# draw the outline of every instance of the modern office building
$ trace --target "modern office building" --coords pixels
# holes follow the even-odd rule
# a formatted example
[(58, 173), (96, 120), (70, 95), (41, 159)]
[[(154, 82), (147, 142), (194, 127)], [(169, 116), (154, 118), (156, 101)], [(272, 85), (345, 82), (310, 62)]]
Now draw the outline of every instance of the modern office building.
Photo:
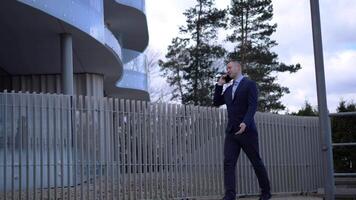
[(69, 94), (91, 96), (102, 96), (149, 100), (147, 89), (146, 59), (143, 53), (148, 44), (148, 31), (145, 10), (145, 0), (62, 0), (58, 1), (46, 0), (2, 0), (0, 6), (0, 90), (43, 93)]
[[(148, 44), (148, 30), (145, 9), (145, 0), (0, 0), (0, 7), (0, 172), (0, 199), (10, 191), (17, 190), (23, 192), (23, 183), (27, 182), (26, 189), (55, 187), (62, 181), (62, 185), (76, 185), (80, 181), (74, 177), (83, 174), (88, 176), (81, 181), (88, 181), (90, 174), (94, 173), (94, 179), (102, 167), (95, 166), (80, 170), (74, 163), (78, 162), (77, 157), (81, 159), (90, 155), (105, 156), (104, 152), (105, 146), (102, 141), (109, 142), (106, 138), (120, 133), (103, 129), (106, 110), (93, 105), (87, 107), (85, 111), (74, 106), (76, 99), (80, 102), (78, 95), (97, 98), (89, 98), (99, 103), (108, 99), (103, 97), (115, 97), (128, 99), (149, 100), (146, 66), (146, 58), (143, 53)], [(85, 141), (85, 145), (94, 147), (94, 151), (84, 154), (79, 154), (77, 144), (84, 143), (83, 138), (89, 138), (90, 132), (93, 137)], [(67, 163), (68, 168), (57, 169), (58, 162)], [(62, 147), (67, 147), (59, 153), (59, 138), (62, 138)], [(25, 99), (29, 100), (30, 95), (32, 99), (30, 104), (23, 104), (19, 102)], [(38, 105), (42, 97), (46, 99), (47, 105)], [(48, 102), (61, 102), (61, 109), (56, 105)], [(40, 182), (35, 174), (43, 174)], [(84, 137), (83, 129), (77, 128), (87, 126)], [(22, 93), (43, 93), (31, 95)], [(94, 159), (97, 163), (104, 160)], [(60, 162), (60, 156), (66, 155)], [(82, 134), (82, 140), (77, 139)], [(113, 128), (110, 123), (108, 127)], [(84, 114), (86, 118), (82, 120)]]

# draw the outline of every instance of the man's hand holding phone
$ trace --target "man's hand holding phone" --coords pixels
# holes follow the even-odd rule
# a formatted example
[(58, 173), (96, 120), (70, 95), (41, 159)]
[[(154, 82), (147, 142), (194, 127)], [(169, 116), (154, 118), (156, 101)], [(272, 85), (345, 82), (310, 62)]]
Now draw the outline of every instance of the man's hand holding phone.
[(218, 85), (222, 86), (223, 85), (229, 82), (230, 82), (231, 79), (228, 74), (225, 74), (221, 76), (218, 81)]
[(226, 83), (224, 76), (228, 76), (227, 75), (223, 75), (219, 78), (218, 83), (218, 85), (222, 86), (223, 85)]

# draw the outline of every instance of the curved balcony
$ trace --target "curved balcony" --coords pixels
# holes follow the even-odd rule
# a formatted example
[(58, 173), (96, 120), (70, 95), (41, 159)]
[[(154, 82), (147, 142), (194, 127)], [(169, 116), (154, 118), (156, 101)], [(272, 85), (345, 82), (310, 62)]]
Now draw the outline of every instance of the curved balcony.
[[(128, 63), (124, 64), (124, 68), (123, 75), (120, 81), (117, 82), (116, 85), (118, 87), (110, 96), (122, 97), (126, 98), (146, 100), (149, 100), (148, 87), (147, 66), (146, 59), (146, 55), (141, 54)], [(121, 96), (124, 94), (126, 96)]]
[[(147, 21), (145, 13), (145, 0), (104, 0), (104, 12), (105, 22), (118, 40), (119, 40), (123, 48), (130, 49), (141, 52), (147, 47), (149, 38), (148, 33)], [(131, 20), (124, 20), (129, 19)]]
[(136, 9), (141, 11), (145, 13), (145, 0), (116, 0), (118, 3), (128, 6), (136, 8)]
[(60, 33), (71, 33), (73, 40), (73, 66), (74, 73), (88, 73), (101, 74), (112, 79), (118, 80), (121, 77), (123, 68), (121, 47), (116, 37), (104, 24), (104, 15), (103, 0), (93, 0), (89, 1), (75, 0), (47, 1), (49, 0), (27, 0), (11, 1), (7, 0), (0, 3), (0, 42), (1, 46), (0, 51), (0, 66), (7, 74), (14, 75), (45, 74), (57, 74), (61, 73), (60, 60)]

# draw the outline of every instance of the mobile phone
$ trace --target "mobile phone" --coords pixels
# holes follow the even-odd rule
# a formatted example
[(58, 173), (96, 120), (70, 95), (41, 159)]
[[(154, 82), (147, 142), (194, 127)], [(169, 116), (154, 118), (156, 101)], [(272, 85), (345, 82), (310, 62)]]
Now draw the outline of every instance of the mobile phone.
[(232, 78), (227, 74), (223, 73), (219, 73), (216, 77), (217, 77), (217, 81), (219, 81), (220, 77), (224, 75), (226, 75), (224, 78), (224, 79), (226, 83), (230, 82)]
[(226, 75), (224, 78), (226, 83), (230, 82), (232, 79), (229, 75)]

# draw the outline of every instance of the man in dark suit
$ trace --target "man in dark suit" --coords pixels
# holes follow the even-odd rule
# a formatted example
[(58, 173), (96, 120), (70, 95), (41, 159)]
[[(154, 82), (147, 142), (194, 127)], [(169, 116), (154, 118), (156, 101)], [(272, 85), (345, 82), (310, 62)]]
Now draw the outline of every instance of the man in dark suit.
[[(227, 65), (227, 75), (223, 75), (219, 80), (215, 87), (214, 100), (214, 106), (220, 106), (226, 103), (228, 115), (228, 123), (225, 131), (224, 152), (224, 177), (225, 193), (224, 200), (234, 200), (236, 197), (236, 175), (235, 173), (236, 165), (241, 149), (243, 150), (252, 164), (260, 186), (261, 190), (260, 200), (266, 200), (271, 198), (270, 185), (266, 169), (259, 153), (258, 134), (254, 120), (254, 116), (257, 108), (258, 91), (255, 82), (242, 75), (242, 71), (240, 63), (235, 60), (231, 60)], [(226, 89), (223, 93), (223, 85), (226, 84), (225, 78), (228, 74), (233, 80), (233, 84), (226, 88)]]

